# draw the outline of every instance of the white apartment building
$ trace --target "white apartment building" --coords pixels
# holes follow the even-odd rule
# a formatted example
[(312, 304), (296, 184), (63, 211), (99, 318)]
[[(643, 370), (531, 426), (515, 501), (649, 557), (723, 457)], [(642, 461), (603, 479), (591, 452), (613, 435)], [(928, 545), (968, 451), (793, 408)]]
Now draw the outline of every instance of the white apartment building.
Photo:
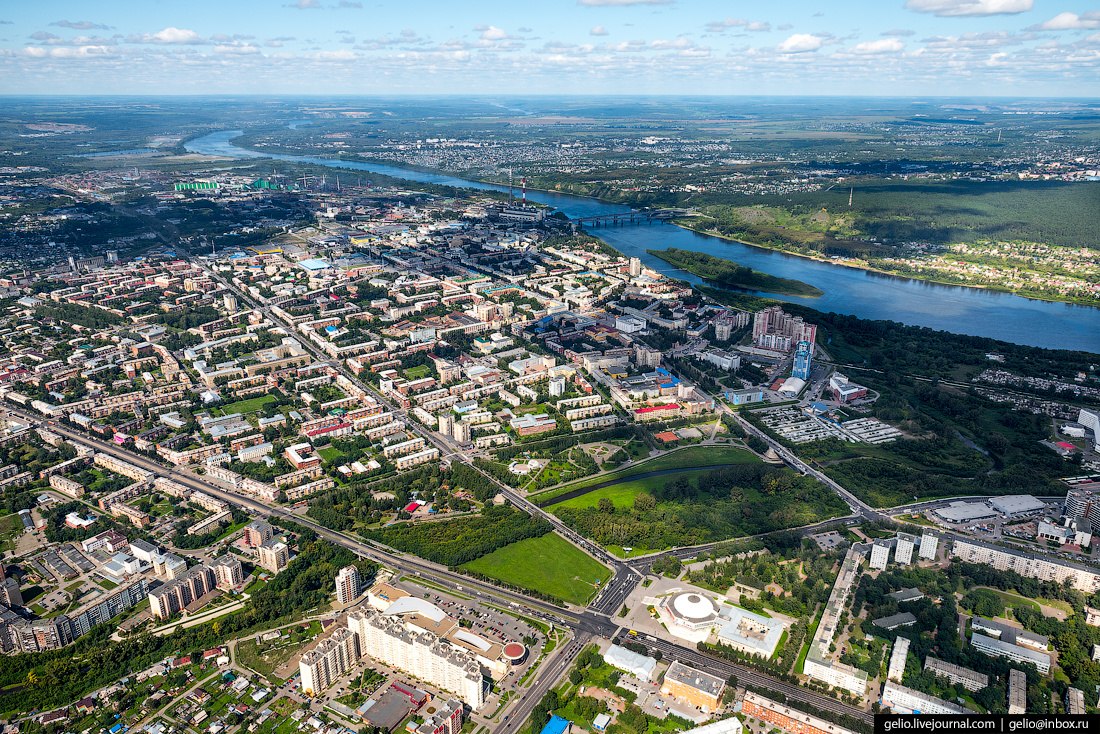
[(361, 584), (359, 570), (353, 565), (349, 565), (341, 569), (335, 578), (337, 602), (342, 605), (348, 605), (359, 596)]
[(891, 546), (888, 542), (881, 540), (875, 540), (871, 549), (869, 565), (871, 569), (879, 570), (883, 570), (887, 567), (889, 560)]
[(920, 559), (925, 560), (935, 560), (939, 543), (939, 539), (936, 535), (926, 532), (921, 535), (920, 545), (918, 554)]
[(1016, 552), (972, 540), (957, 538), (953, 541), (952, 554), (963, 561), (991, 566), (998, 570), (1010, 570), (1026, 577), (1059, 583), (1064, 583), (1067, 579), (1075, 589), (1091, 595), (1100, 589), (1100, 574), (1087, 569), (1054, 559), (1021, 552)]
[(457, 695), (475, 710), (484, 704), (485, 686), (481, 668), (473, 654), (449, 644), (430, 633), (410, 630), (401, 619), (385, 616), (370, 608), (358, 608), (349, 613), (348, 626), (358, 636), (360, 653), (405, 671), (430, 684)]
[(910, 641), (908, 638), (898, 637), (895, 641), (888, 667), (888, 679), (897, 682), (901, 682), (903, 677)]
[(358, 646), (355, 634), (349, 629), (340, 627), (336, 629), (332, 635), (318, 644), (316, 648), (304, 654), (300, 661), (300, 679), (302, 693), (309, 696), (316, 696), (333, 684), (338, 678), (352, 668), (359, 660)]

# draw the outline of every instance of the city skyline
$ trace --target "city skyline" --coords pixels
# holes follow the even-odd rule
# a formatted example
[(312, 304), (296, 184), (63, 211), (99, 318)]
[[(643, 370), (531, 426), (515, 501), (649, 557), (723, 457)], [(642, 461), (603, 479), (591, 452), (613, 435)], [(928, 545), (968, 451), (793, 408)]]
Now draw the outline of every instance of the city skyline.
[(885, 4), (790, 2), (779, 8), (683, 0), (571, 0), (528, 6), (485, 0), (454, 6), (426, 3), (411, 12), (408, 5), (340, 0), (249, 0), (228, 5), (202, 1), (182, 6), (125, 2), (93, 7), (73, 2), (10, 5), (0, 10), (0, 93), (9, 94), (656, 94), (887, 95), (1088, 97), (1100, 94), (1100, 12), (1081, 0), (895, 0)]

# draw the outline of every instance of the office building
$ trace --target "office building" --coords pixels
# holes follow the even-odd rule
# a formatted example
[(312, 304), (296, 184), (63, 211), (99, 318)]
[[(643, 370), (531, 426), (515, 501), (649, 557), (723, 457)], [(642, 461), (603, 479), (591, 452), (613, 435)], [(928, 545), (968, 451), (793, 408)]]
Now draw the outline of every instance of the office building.
[(1026, 676), (1023, 671), (1017, 669), (1013, 669), (1009, 671), (1007, 696), (1008, 700), (1008, 714), (1021, 714), (1026, 713), (1026, 695), (1027, 691)]
[(281, 541), (269, 540), (257, 547), (258, 559), (258, 564), (265, 569), (275, 573), (277, 573), (287, 566), (289, 562), (289, 549), (287, 545)]
[(943, 661), (932, 656), (928, 656), (925, 661), (924, 669), (963, 687), (971, 691), (978, 691), (988, 686), (989, 677), (976, 671)]
[(684, 665), (678, 661), (674, 661), (667, 670), (660, 690), (663, 695), (671, 695), (707, 712), (712, 712), (718, 710), (726, 683), (723, 679)]
[(359, 596), (361, 583), (359, 571), (354, 565), (350, 565), (341, 569), (335, 578), (337, 603), (341, 605), (346, 605), (351, 603)]
[(339, 677), (351, 669), (360, 660), (356, 636), (349, 628), (339, 627), (327, 638), (322, 641), (313, 649), (303, 655), (299, 663), (301, 689), (304, 695), (316, 696), (332, 685)]
[(808, 382), (810, 377), (812, 356), (812, 345), (807, 341), (799, 341), (796, 347), (792, 372), (793, 376)]
[(604, 655), (604, 659), (606, 663), (627, 673), (644, 682), (649, 682), (652, 678), (655, 671), (657, 662), (655, 658), (643, 655), (618, 645), (612, 644)]
[(904, 674), (910, 642), (908, 638), (902, 637), (898, 637), (895, 641), (888, 667), (888, 671), (887, 676), (889, 680), (901, 682)]
[(921, 537), (919, 550), (918, 554), (920, 559), (934, 561), (936, 558), (939, 542), (939, 537), (929, 532), (924, 532)]

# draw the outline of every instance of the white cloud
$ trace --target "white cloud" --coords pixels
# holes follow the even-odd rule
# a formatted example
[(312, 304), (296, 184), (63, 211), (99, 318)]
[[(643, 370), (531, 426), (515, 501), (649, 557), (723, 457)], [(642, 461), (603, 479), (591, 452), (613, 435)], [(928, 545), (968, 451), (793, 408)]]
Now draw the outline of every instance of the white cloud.
[(785, 54), (795, 54), (815, 51), (821, 48), (823, 44), (823, 39), (814, 35), (801, 33), (792, 35), (779, 44), (778, 51)]
[(610, 6), (626, 6), (649, 5), (667, 5), (672, 3), (672, 0), (578, 0), (579, 5), (591, 7)]
[(1089, 12), (1081, 15), (1071, 12), (1063, 12), (1037, 26), (1032, 26), (1033, 30), (1079, 30), (1100, 28), (1100, 12)]
[(314, 58), (321, 60), (336, 61), (343, 61), (354, 60), (359, 58), (355, 52), (348, 50), (331, 50), (329, 51), (319, 51), (314, 54)]
[(486, 27), (480, 28), (481, 32), (480, 39), (487, 41), (495, 41), (504, 40), (508, 38), (507, 32), (498, 27), (490, 25)]
[(908, 29), (892, 29), (883, 32), (879, 35), (891, 37), (909, 37), (915, 35), (915, 31)]
[(905, 8), (918, 12), (930, 13), (943, 17), (966, 16), (980, 16), (1004, 14), (1016, 14), (1031, 11), (1035, 0), (906, 0)]
[(748, 31), (757, 32), (763, 32), (770, 31), (771, 27), (770, 23), (762, 21), (751, 21), (743, 19), (728, 17), (722, 20), (711, 21), (706, 24), (706, 29), (711, 32), (721, 32), (733, 28), (741, 28)]
[(49, 24), (53, 26), (77, 30), (110, 30), (110, 26), (90, 21), (77, 21), (61, 20)]
[(861, 54), (875, 54), (896, 53), (904, 50), (904, 44), (896, 38), (887, 38), (878, 40), (862, 42), (853, 47), (853, 52)]
[(216, 53), (226, 55), (252, 55), (260, 53), (260, 49), (254, 45), (248, 44), (237, 45), (235, 44), (220, 44), (214, 46), (213, 51)]
[(303, 10), (310, 9), (320, 9), (321, 5), (319, 0), (297, 0), (297, 2), (284, 6), (287, 7)]
[(589, 33), (593, 36), (606, 36), (610, 34), (605, 27), (601, 25), (596, 26), (592, 27)]
[(174, 27), (167, 27), (153, 34), (146, 34), (143, 38), (144, 41), (150, 43), (173, 44), (195, 44), (202, 43), (202, 39), (195, 31), (188, 29), (182, 29)]
[(85, 58), (110, 55), (112, 51), (107, 46), (91, 45), (90, 46), (68, 47), (57, 47), (48, 49), (40, 47), (26, 47), (23, 52), (28, 56), (35, 58)]

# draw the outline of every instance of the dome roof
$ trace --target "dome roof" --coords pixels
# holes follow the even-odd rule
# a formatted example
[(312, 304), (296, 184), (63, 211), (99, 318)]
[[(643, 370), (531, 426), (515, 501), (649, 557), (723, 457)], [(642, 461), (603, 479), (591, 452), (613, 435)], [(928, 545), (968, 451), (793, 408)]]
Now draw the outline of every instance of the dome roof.
[(676, 615), (688, 621), (703, 621), (717, 616), (719, 610), (712, 600), (698, 593), (692, 592), (685, 592), (677, 595), (673, 598), (671, 606)]

